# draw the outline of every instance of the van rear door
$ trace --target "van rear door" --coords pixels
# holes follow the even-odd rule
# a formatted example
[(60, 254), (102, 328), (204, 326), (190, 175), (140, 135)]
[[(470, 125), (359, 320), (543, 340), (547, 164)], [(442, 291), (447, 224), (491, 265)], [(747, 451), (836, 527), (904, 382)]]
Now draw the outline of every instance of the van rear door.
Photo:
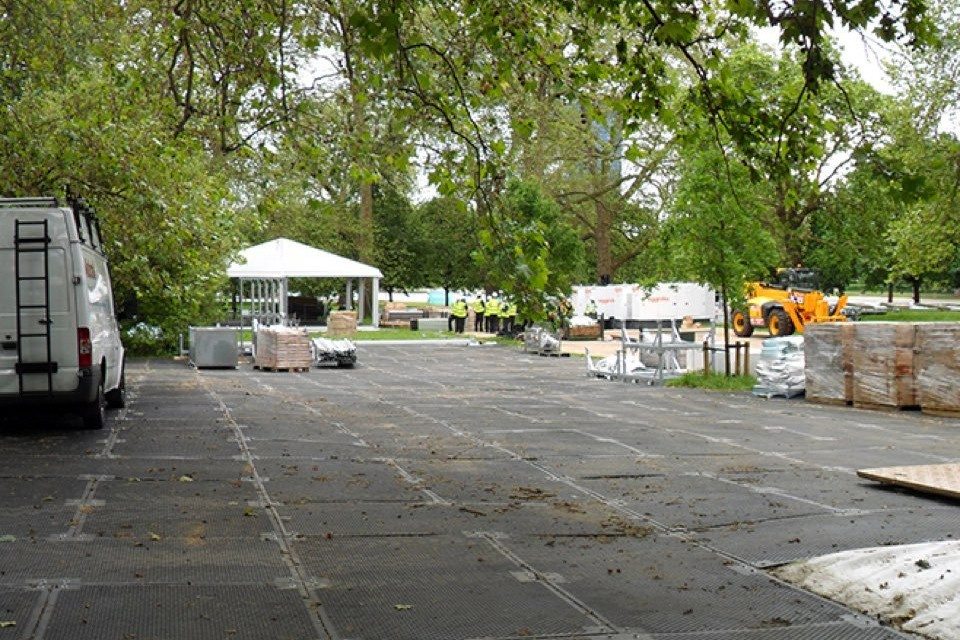
[[(69, 252), (70, 238), (64, 212), (59, 209), (25, 209), (8, 211), (0, 217), (0, 394), (37, 394), (75, 390), (78, 382), (75, 326)], [(26, 241), (16, 242), (17, 235)]]

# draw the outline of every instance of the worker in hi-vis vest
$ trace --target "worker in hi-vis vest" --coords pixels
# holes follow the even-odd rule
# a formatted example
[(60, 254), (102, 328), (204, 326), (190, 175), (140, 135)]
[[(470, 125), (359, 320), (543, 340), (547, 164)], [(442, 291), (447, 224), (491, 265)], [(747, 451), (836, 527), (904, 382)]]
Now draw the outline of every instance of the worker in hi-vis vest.
[(451, 314), (453, 318), (455, 327), (455, 332), (459, 334), (464, 333), (466, 319), (468, 314), (468, 307), (465, 299), (460, 298), (451, 306)]
[(504, 311), (501, 312), (502, 329), (505, 334), (512, 335), (516, 329), (517, 305), (515, 302), (511, 302)]
[(493, 292), (487, 300), (485, 306), (484, 315), (485, 313), (486, 332), (496, 334), (499, 329), (499, 315), (500, 303), (497, 292)]
[(485, 302), (481, 296), (477, 296), (476, 300), (473, 301), (471, 305), (475, 315), (474, 324), (474, 332), (482, 332), (484, 329), (484, 318)]

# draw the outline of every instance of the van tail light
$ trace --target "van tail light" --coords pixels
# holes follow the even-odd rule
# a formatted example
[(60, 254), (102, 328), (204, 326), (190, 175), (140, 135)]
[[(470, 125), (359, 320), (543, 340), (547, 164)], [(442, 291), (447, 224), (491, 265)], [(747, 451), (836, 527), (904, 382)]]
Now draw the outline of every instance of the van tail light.
[(92, 343), (89, 328), (83, 327), (79, 327), (77, 331), (78, 345), (78, 363), (80, 367), (92, 367)]

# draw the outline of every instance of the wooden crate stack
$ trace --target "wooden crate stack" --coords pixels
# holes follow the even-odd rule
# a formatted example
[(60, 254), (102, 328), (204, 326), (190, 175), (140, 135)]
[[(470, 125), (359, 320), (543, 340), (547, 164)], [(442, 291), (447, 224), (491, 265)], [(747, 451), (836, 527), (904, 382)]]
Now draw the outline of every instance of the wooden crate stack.
[(308, 370), (312, 364), (311, 342), (306, 330), (284, 327), (270, 327), (257, 330), (256, 367), (261, 369), (272, 370)]
[(834, 325), (810, 325), (805, 332), (807, 400), (831, 404), (853, 403), (856, 407), (887, 409), (919, 408), (925, 412), (939, 415), (960, 416), (960, 323), (898, 323), (871, 322), (865, 323)]
[(827, 404), (849, 404), (853, 402), (853, 357), (855, 326), (851, 323), (819, 323), (809, 325), (804, 332), (805, 372), (806, 398), (810, 401)]
[(357, 314), (353, 311), (334, 311), (329, 314), (327, 322), (327, 335), (331, 337), (339, 337), (353, 335), (357, 330)]
[(923, 412), (940, 415), (960, 416), (960, 323), (917, 323), (916, 328), (916, 349), (917, 353), (916, 374), (918, 400)]
[(573, 325), (568, 328), (568, 339), (592, 339), (599, 338), (601, 334), (601, 328), (599, 324), (594, 324), (592, 325)]
[(915, 374), (915, 325), (911, 323), (861, 323), (856, 326), (853, 356), (853, 405), (867, 408), (906, 408), (918, 406)]

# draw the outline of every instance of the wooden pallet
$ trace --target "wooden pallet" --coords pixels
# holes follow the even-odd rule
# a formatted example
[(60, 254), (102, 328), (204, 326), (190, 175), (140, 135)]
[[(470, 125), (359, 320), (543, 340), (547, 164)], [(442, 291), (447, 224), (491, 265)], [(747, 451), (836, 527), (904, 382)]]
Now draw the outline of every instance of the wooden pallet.
[(858, 409), (891, 413), (895, 413), (903, 411), (910, 411), (919, 409), (919, 406), (915, 405), (903, 405), (897, 406), (893, 405), (854, 401), (853, 406)]
[(960, 409), (953, 407), (946, 408), (924, 405), (921, 407), (921, 411), (926, 414), (942, 417), (955, 418), (960, 418)]
[(269, 372), (308, 372), (310, 369), (310, 367), (278, 367), (258, 365), (254, 365), (254, 369)]
[(923, 465), (867, 469), (857, 471), (858, 476), (883, 483), (904, 487), (920, 491), (953, 498), (960, 498), (960, 464), (952, 463), (945, 464)]
[(806, 397), (806, 401), (812, 403), (830, 406), (848, 406), (852, 405), (852, 401), (843, 399), (819, 396), (810, 396), (809, 393)]

